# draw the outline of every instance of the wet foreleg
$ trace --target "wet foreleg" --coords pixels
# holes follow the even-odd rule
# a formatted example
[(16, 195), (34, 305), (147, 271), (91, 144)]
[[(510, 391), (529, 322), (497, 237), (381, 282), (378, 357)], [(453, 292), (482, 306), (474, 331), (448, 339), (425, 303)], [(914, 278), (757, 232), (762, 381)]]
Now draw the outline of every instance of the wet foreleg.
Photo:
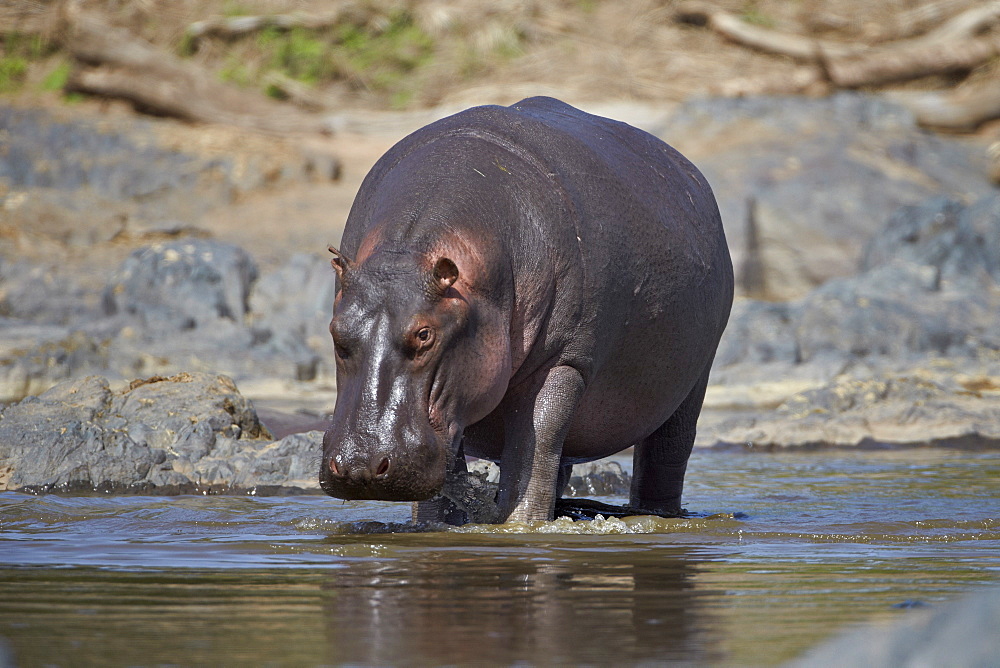
[(577, 370), (568, 366), (557, 366), (547, 372), (542, 381), (529, 386), (509, 399), (504, 407), (505, 445), (501, 460), (499, 503), (500, 519), (510, 521), (550, 520), (553, 516), (563, 443), (577, 405), (584, 390), (584, 380)]

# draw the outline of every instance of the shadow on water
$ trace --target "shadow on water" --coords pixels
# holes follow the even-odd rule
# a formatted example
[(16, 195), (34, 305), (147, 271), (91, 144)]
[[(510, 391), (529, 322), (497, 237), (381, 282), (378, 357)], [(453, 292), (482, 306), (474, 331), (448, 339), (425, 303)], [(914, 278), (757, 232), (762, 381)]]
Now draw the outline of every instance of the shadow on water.
[(509, 539), (479, 539), (458, 546), (452, 536), (433, 541), (408, 539), (392, 542), (393, 560), (368, 562), (362, 567), (334, 575), (322, 586), (329, 658), (336, 663), (359, 663), (372, 665), (405, 664), (417, 658), (428, 664), (512, 663), (522, 661), (539, 664), (650, 660), (707, 663), (712, 657), (710, 613), (698, 603), (711, 591), (696, 587), (695, 577), (705, 559), (698, 550), (680, 547), (637, 550), (619, 540), (594, 540), (593, 536), (561, 537), (558, 543), (532, 538), (515, 547)]

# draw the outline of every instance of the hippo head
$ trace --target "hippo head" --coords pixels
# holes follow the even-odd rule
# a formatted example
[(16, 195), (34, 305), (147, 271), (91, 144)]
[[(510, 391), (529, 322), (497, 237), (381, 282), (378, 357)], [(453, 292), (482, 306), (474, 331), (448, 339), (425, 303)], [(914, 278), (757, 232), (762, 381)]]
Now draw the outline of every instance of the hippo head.
[(483, 367), (481, 350), (482, 318), (455, 261), (443, 255), (381, 249), (354, 263), (331, 247), (340, 284), (330, 326), (336, 357), (338, 394), (333, 419), (324, 437), (320, 484), (325, 493), (339, 498), (411, 501), (428, 499), (440, 490), (459, 448), (464, 427), (487, 414), (503, 395), (506, 382), (500, 371), (509, 358)]

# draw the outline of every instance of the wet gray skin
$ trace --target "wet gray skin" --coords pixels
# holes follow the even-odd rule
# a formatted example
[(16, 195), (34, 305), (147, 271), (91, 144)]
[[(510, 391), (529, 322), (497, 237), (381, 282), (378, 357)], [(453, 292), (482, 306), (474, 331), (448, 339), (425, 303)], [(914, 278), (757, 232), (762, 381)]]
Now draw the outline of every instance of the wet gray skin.
[(350, 499), (421, 500), (430, 498), (441, 489), (448, 465), (454, 461), (461, 435), (456, 425), (440, 420), (441, 404), (448, 404), (435, 375), (450, 341), (467, 328), (466, 313), (459, 301), (444, 299), (457, 273), (451, 261), (445, 261), (427, 278), (409, 255), (385, 253), (352, 272), (338, 298), (331, 330), (335, 343), (339, 379), (337, 409), (324, 440), (324, 450), (330, 453), (327, 465), (321, 468), (320, 487), (330, 495)]

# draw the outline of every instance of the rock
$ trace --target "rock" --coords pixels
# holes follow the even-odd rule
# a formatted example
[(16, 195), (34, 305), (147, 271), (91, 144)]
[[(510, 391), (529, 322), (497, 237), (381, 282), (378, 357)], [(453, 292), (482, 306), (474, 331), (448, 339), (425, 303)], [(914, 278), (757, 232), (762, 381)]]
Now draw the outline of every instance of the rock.
[(105, 310), (110, 315), (121, 313), (135, 319), (151, 338), (160, 338), (181, 331), (214, 327), (220, 319), (242, 324), (247, 311), (250, 289), (258, 274), (256, 264), (244, 250), (231, 244), (195, 238), (187, 238), (142, 248), (133, 252), (113, 275), (104, 292)]
[[(500, 468), (494, 463), (486, 460), (474, 460), (468, 463), (468, 473), (448, 476), (441, 494), (458, 510), (464, 513), (464, 519), (472, 523), (496, 523), (498, 510), (496, 500), (499, 487)], [(629, 496), (631, 477), (618, 462), (611, 460), (603, 460), (574, 465), (572, 474), (563, 493), (563, 498), (576, 498), (588, 496)], [(619, 510), (624, 508), (607, 506)]]
[[(129, 203), (116, 202), (97, 195), (90, 189), (85, 187), (71, 192), (52, 188), (38, 188), (17, 192), (3, 199), (3, 216), (7, 224), (32, 236), (46, 238), (76, 249), (84, 249), (89, 245), (110, 242), (124, 232), (129, 215), (134, 215), (134, 206)], [(79, 224), (82, 219), (88, 224)]]
[(762, 448), (836, 446), (843, 447), (919, 446), (1000, 447), (1000, 378), (964, 378), (964, 385), (954, 380), (950, 373), (933, 379), (925, 374), (861, 380), (843, 376), (826, 386), (794, 395), (773, 411), (753, 417), (739, 417), (723, 423), (712, 432), (709, 438), (716, 444)]
[(830, 281), (790, 308), (799, 361), (806, 362), (822, 356), (832, 355), (844, 359), (875, 357), (905, 358), (914, 354), (959, 355), (973, 356), (982, 351), (1000, 350), (1000, 293), (992, 290), (969, 291), (957, 286), (939, 287), (936, 268), (904, 262), (892, 262), (855, 277)]
[(111, 408), (112, 395), (106, 380), (92, 377), (52, 388), (51, 394), (29, 397), (17, 404), (7, 407), (0, 416), (0, 485), (4, 489), (19, 489), (27, 487), (47, 488), (74, 485), (126, 484), (144, 479), (149, 473), (159, 456), (165, 458), (165, 451), (154, 452), (152, 448), (135, 444), (123, 431), (114, 427), (106, 428), (98, 418)]
[(29, 397), (0, 411), (0, 489), (39, 491), (91, 489), (169, 493), (214, 490), (226, 491), (276, 487), (317, 488), (315, 468), (322, 437), (321, 431), (292, 435), (275, 442), (260, 423), (250, 401), (243, 397), (228, 377), (208, 374), (182, 374), (169, 378), (152, 378), (134, 382), (122, 391), (112, 391), (106, 379), (94, 376), (62, 383), (40, 395)]
[(944, 197), (933, 198), (917, 206), (904, 207), (893, 214), (875, 236), (862, 255), (860, 265), (861, 271), (868, 271), (896, 260), (934, 269), (929, 288), (939, 289), (941, 284), (951, 282), (964, 287), (981, 288), (993, 283), (1000, 284), (1000, 195), (983, 198), (969, 206)]
[[(30, 395), (44, 391), (56, 383), (81, 374), (100, 372), (109, 366), (109, 351), (107, 341), (93, 337), (81, 331), (68, 333), (56, 328), (55, 333), (60, 336), (23, 349), (14, 349), (0, 357), (0, 403), (20, 400)], [(32, 328), (28, 331), (39, 332), (39, 328)], [(43, 336), (50, 332), (42, 330)]]
[(684, 104), (662, 124), (647, 128), (681, 150), (699, 167), (716, 192), (737, 272), (742, 269), (748, 244), (747, 233), (748, 199), (756, 199), (756, 221), (765, 281), (771, 299), (784, 300), (798, 298), (829, 279), (852, 275), (873, 232), (902, 205), (914, 205), (940, 194), (967, 203), (993, 192), (987, 177), (986, 154), (967, 142), (930, 134), (918, 128), (909, 112), (878, 97), (846, 92), (825, 98), (763, 97), (694, 100)]
[(716, 354), (715, 365), (717, 369), (739, 364), (768, 364), (776, 362), (800, 363), (801, 359), (793, 319), (796, 312), (788, 303), (776, 303), (743, 299), (734, 302), (728, 325)]
[(1000, 636), (995, 632), (1000, 626), (1000, 588), (992, 587), (974, 592), (958, 600), (928, 609), (909, 611), (888, 621), (876, 623), (841, 634), (808, 652), (802, 657), (787, 664), (791, 668), (807, 668), (833, 666), (881, 666), (885, 668), (935, 666), (949, 666), (954, 668), (995, 666), (1000, 655)]
[(631, 481), (631, 476), (623, 470), (618, 462), (611, 460), (601, 460), (597, 461), (573, 465), (572, 473), (563, 494), (564, 497), (571, 498), (595, 496), (609, 496), (628, 497), (630, 493)]
[(318, 430), (304, 433), (292, 434), (278, 441), (259, 440), (248, 444), (237, 439), (227, 438), (218, 439), (215, 447), (210, 454), (199, 459), (193, 467), (191, 477), (199, 481), (201, 486), (224, 486), (230, 489), (253, 490), (258, 493), (273, 492), (283, 487), (298, 490), (318, 490), (318, 458), (321, 451), (323, 433)]
[[(120, 492), (169, 493), (204, 491), (275, 491), (279, 489), (318, 490), (317, 461), (322, 447), (322, 431), (294, 433), (276, 442), (260, 421), (251, 403), (227, 376), (185, 372), (169, 378), (155, 377), (136, 381), (116, 392), (104, 377), (93, 376), (61, 383), (37, 396), (31, 396), (0, 411), (0, 490), (65, 491), (100, 489)], [(615, 461), (580, 465), (569, 486), (579, 494), (627, 495), (630, 478)], [(469, 479), (450, 490), (469, 507), (487, 508), (496, 490), (498, 468), (488, 461), (472, 462)]]
[(67, 326), (84, 322), (103, 316), (99, 295), (94, 294), (58, 268), (48, 264), (38, 264), (21, 261), (9, 261), (0, 256), (0, 316), (24, 323)]
[(327, 261), (302, 255), (258, 282), (256, 263), (241, 247), (197, 237), (149, 245), (133, 252), (109, 278), (101, 295), (92, 295), (43, 266), (0, 261), (0, 401), (14, 401), (43, 391), (58, 381), (87, 374), (101, 374), (118, 380), (145, 375), (170, 375), (186, 370), (224, 373), (241, 379), (266, 377), (304, 381), (332, 377), (333, 369), (328, 327), (333, 298), (332, 271)]
[(994, 195), (967, 206), (953, 200), (934, 198), (917, 207), (907, 207), (896, 212), (874, 236), (861, 261), (861, 274), (831, 280), (792, 303), (737, 300), (717, 354), (712, 383), (732, 386), (792, 377), (810, 377), (820, 384), (859, 365), (881, 367), (920, 366), (920, 360), (943, 356), (971, 360), (996, 360), (1000, 351), (1000, 195)]
[(55, 203), (64, 210), (48, 209), (52, 214), (36, 232), (75, 244), (90, 238), (102, 239), (132, 224), (149, 225), (164, 219), (197, 221), (214, 204), (231, 199), (237, 176), (230, 160), (208, 160), (159, 146), (151, 125), (143, 122), (118, 123), (112, 128), (85, 121), (61, 121), (39, 109), (19, 109), (0, 106), (0, 130), (4, 137), (4, 150), (0, 156), (0, 178), (16, 197), (38, 198)]
[(304, 369), (297, 374), (300, 380), (309, 380), (316, 375), (316, 366), (325, 358), (329, 367), (326, 372), (332, 374), (332, 342), (329, 335), (329, 325), (335, 293), (334, 273), (328, 259), (306, 254), (297, 254), (279, 269), (264, 276), (255, 283), (250, 297), (251, 327), (255, 344), (265, 350), (286, 356)]

